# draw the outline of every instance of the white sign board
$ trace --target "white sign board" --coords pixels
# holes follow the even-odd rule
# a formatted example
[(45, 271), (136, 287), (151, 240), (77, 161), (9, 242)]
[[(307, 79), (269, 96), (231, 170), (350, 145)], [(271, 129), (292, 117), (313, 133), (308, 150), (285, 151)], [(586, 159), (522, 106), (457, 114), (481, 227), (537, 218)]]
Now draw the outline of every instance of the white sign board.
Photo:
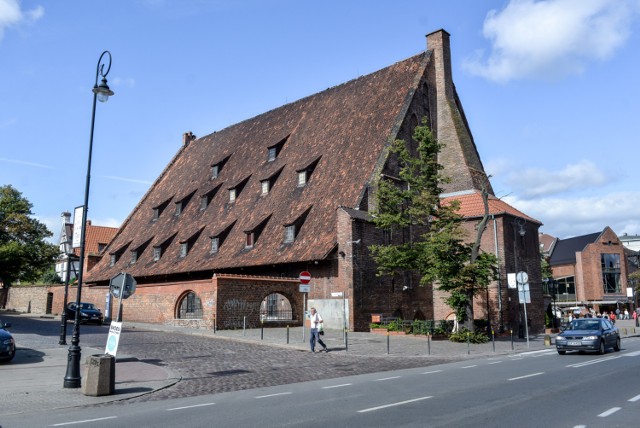
[(80, 206), (75, 208), (74, 213), (73, 227), (73, 231), (72, 248), (79, 248), (81, 245), (81, 240), (82, 222), (83, 212), (84, 206)]
[(633, 297), (633, 288), (631, 287), (627, 287), (626, 289), (626, 293), (627, 297)]
[(526, 283), (522, 284), (518, 284), (519, 303), (525, 303), (529, 304), (531, 303), (530, 292), (529, 283)]
[(311, 288), (310, 284), (299, 284), (299, 290), (300, 292), (309, 293)]
[(343, 292), (331, 292), (331, 296), (334, 297), (343, 297)]
[(112, 322), (110, 326), (109, 333), (105, 350), (105, 354), (116, 356), (121, 331), (122, 327), (122, 322)]
[(514, 273), (509, 273), (507, 274), (507, 278), (508, 288), (511, 289), (516, 289), (517, 287), (516, 274)]

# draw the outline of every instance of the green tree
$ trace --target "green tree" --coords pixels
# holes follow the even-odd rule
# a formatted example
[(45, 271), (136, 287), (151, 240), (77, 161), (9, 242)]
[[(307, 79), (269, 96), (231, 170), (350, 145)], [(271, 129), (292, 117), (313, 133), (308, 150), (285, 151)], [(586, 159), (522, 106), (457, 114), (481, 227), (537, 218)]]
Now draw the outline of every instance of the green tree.
[(0, 187), (0, 279), (4, 287), (8, 287), (17, 281), (34, 281), (41, 277), (44, 272), (51, 267), (58, 255), (58, 248), (54, 245), (48, 243), (44, 240), (52, 235), (45, 225), (32, 217), (32, 204), (18, 191), (10, 185)]
[(497, 258), (493, 254), (480, 251), (480, 241), (488, 219), (488, 194), (486, 189), (482, 192), (486, 214), (477, 226), (475, 241), (470, 244), (464, 225), (465, 219), (458, 213), (459, 203), (441, 204), (442, 185), (448, 181), (441, 173), (442, 167), (438, 162), (438, 153), (443, 147), (433, 136), (423, 119), (423, 125), (415, 128), (412, 139), (417, 142), (416, 156), (412, 155), (404, 140), (395, 141), (390, 151), (397, 156), (400, 168), (398, 181), (380, 180), (377, 195), (377, 210), (373, 213), (376, 226), (383, 229), (408, 230), (408, 237), (416, 235), (417, 239), (398, 244), (374, 245), (370, 249), (378, 267), (378, 275), (396, 274), (408, 271), (419, 273), (421, 286), (431, 286), (436, 283), (438, 288), (448, 292), (447, 304), (454, 309), (459, 320), (470, 331), (474, 330), (473, 298), (497, 277)]

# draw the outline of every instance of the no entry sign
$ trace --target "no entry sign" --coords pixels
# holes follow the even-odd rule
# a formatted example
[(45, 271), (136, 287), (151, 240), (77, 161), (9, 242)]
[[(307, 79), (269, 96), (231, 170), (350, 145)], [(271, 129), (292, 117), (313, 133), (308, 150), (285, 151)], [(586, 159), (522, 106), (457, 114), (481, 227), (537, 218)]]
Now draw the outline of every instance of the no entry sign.
[(302, 284), (307, 284), (310, 282), (311, 278), (310, 272), (304, 271), (300, 273), (299, 278), (299, 279)]

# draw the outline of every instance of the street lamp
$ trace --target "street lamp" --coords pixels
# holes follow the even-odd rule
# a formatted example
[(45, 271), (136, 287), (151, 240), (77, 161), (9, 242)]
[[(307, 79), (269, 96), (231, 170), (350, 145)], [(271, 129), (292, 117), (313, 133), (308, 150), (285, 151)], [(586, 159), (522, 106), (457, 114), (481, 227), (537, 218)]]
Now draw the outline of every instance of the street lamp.
[[(70, 238), (63, 244), (66, 261), (66, 266), (65, 283), (64, 294), (63, 307), (61, 316), (60, 337), (59, 341), (59, 345), (66, 345), (66, 323), (67, 325), (66, 309), (68, 297), (68, 289), (70, 277), (70, 267), (71, 263), (75, 261), (75, 256), (73, 253), (71, 238)], [(73, 269), (75, 274), (75, 266)]]
[[(115, 94), (108, 86), (106, 77), (110, 71), (111, 63), (111, 55), (109, 51), (104, 51), (99, 58), (97, 66), (95, 82), (92, 92), (94, 93), (93, 99), (92, 112), (87, 170), (81, 227), (80, 244), (80, 259), (78, 275), (77, 279), (78, 281), (76, 301), (76, 311), (72, 338), (68, 353), (67, 368), (66, 374), (64, 380), (64, 388), (79, 388), (81, 385), (80, 364), (81, 354), (81, 349), (79, 345), (80, 329), (80, 308), (85, 256), (85, 237), (88, 206), (93, 139), (96, 107), (96, 101), (106, 102), (110, 96)], [(98, 78), (102, 77), (101, 83), (98, 85)]]

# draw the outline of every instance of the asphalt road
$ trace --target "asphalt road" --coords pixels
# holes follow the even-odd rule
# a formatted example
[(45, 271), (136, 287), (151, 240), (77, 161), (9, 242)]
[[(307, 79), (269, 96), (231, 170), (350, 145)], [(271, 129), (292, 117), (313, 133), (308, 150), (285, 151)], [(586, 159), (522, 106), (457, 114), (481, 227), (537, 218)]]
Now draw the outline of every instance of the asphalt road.
[(505, 355), (431, 366), (311, 381), (186, 398), (131, 402), (98, 407), (56, 411), (30, 419), (31, 426), (154, 427), (164, 426), (203, 427), (443, 427), (620, 427), (637, 426), (637, 418), (640, 413), (640, 384), (637, 379), (640, 366), (640, 338), (631, 338), (624, 341), (622, 353), (610, 351), (604, 355), (578, 353), (559, 356), (553, 349), (515, 355)]

